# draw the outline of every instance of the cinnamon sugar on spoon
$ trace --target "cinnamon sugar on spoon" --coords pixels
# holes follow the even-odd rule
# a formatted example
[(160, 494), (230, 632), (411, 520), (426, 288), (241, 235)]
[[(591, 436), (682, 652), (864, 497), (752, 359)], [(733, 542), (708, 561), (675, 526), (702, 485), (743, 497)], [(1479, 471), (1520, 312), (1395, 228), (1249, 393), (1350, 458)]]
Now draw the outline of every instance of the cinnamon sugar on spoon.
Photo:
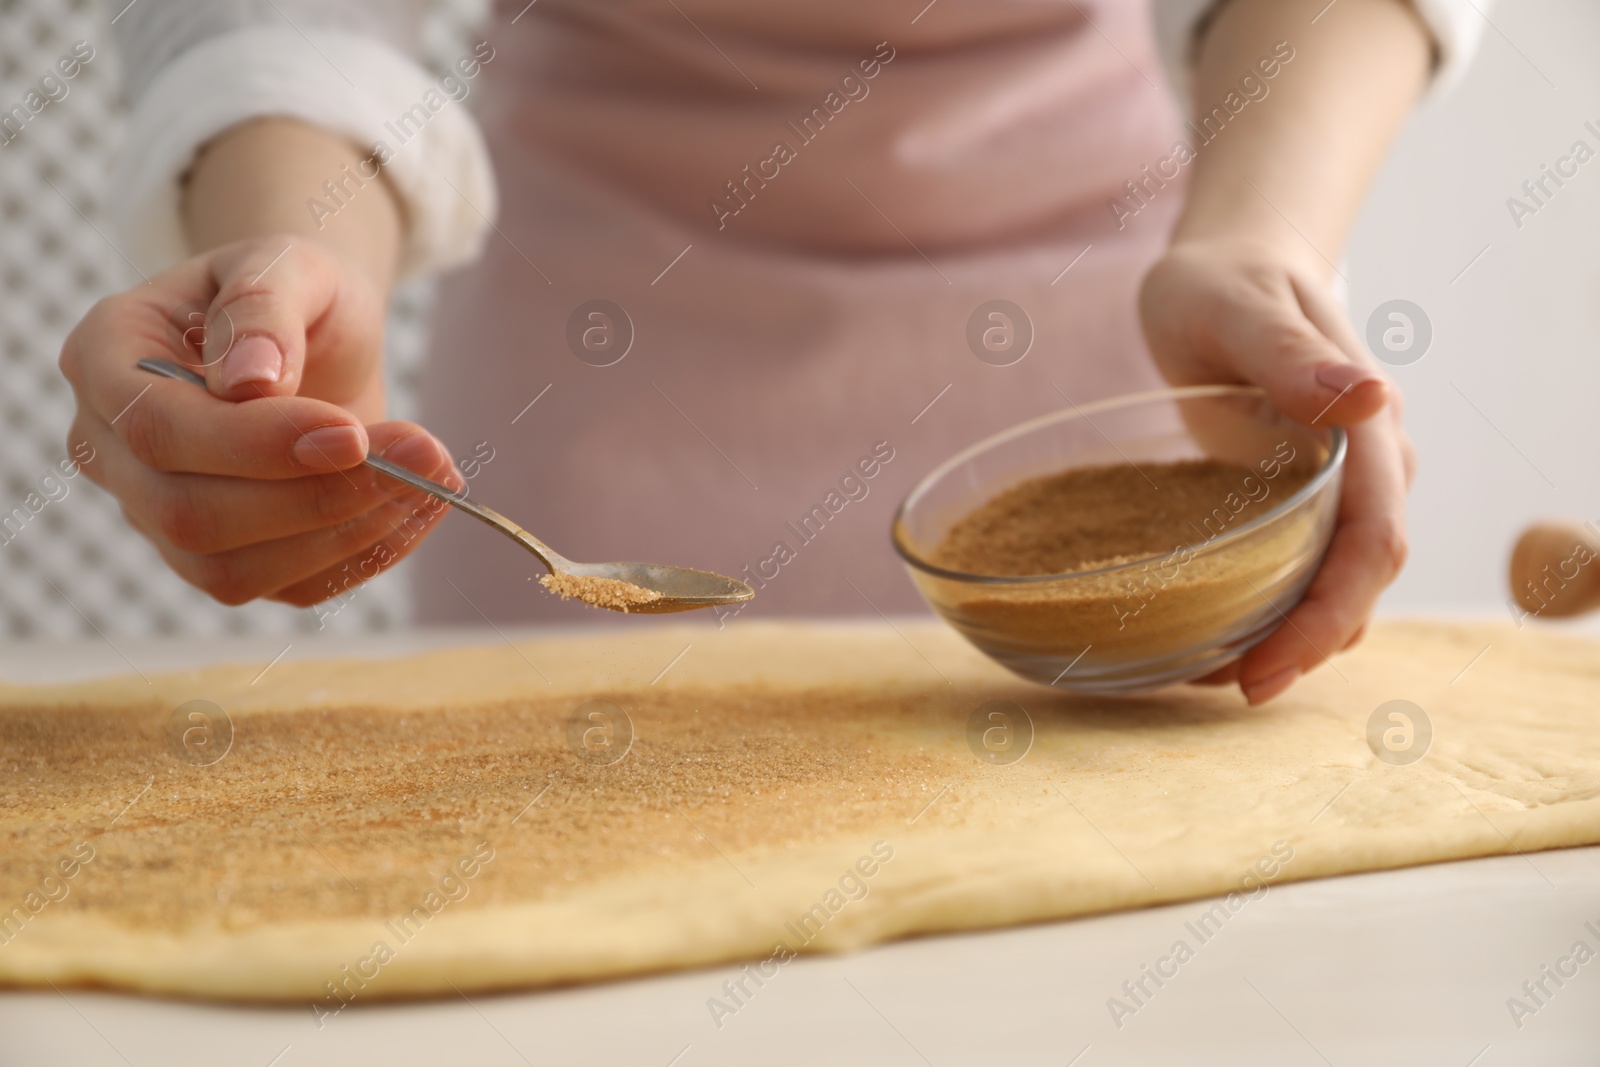
[(551, 573), (538, 579), (547, 590), (565, 599), (577, 599), (592, 606), (627, 612), (633, 608), (656, 602), (662, 598), (662, 593), (618, 579), (582, 576), (568, 573)]

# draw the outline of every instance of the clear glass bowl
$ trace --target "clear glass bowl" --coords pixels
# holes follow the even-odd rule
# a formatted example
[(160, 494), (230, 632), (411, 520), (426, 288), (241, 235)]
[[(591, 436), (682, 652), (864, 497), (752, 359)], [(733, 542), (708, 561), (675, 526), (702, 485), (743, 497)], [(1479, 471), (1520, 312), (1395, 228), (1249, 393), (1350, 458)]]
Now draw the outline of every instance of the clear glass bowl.
[[(894, 521), (892, 539), (921, 594), (940, 615), (983, 652), (1023, 678), (1068, 690), (1092, 693), (1140, 692), (1192, 680), (1229, 663), (1269, 634), (1304, 594), (1333, 535), (1347, 439), (1340, 429), (1301, 426), (1273, 407), (1259, 388), (1238, 386), (1198, 386), (1120, 397), (1070, 409), (1013, 427), (963, 451), (927, 475), (902, 502)], [(931, 561), (953, 523), (1001, 492), (1026, 480), (1081, 467), (1155, 463), (1209, 458), (1250, 469), (1251, 476), (1187, 526), (1191, 532), (1168, 552), (1091, 570), (1020, 577), (996, 577), (944, 569)], [(1307, 483), (1288, 493), (1291, 466), (1315, 470)]]

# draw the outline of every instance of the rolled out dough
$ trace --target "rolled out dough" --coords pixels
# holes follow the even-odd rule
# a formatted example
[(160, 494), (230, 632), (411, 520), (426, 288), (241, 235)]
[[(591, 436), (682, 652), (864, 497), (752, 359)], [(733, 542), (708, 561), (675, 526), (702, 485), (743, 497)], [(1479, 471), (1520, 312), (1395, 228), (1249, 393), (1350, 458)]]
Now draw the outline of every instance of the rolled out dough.
[[(105, 985), (204, 998), (304, 1001), (320, 1016), (352, 1001), (578, 981), (739, 959), (783, 960), (787, 951), (837, 950), (912, 934), (1022, 923), (1218, 894), (1254, 892), (1260, 883), (1600, 841), (1600, 645), (1529, 628), (1417, 622), (1376, 626), (1364, 644), (1263, 709), (1247, 709), (1234, 691), (1185, 688), (1139, 698), (1079, 698), (1015, 681), (936, 624), (678, 626), (620, 629), (605, 637), (491, 646), (386, 662), (283, 662), (255, 685), (259, 664), (61, 687), (0, 687), (0, 983)], [(1415, 702), (1433, 727), (1428, 754), (1407, 766), (1379, 761), (1366, 739), (1373, 710), (1394, 698)], [(985, 762), (969, 746), (969, 718), (988, 700), (1014, 701), (1032, 720), (1028, 753), (1009, 765)], [(226, 756), (204, 767), (180, 758), (167, 733), (174, 709), (196, 699), (225, 709), (234, 733)], [(575, 708), (593, 699), (612, 701), (632, 719), (632, 745), (616, 763), (583, 760), (568, 744), (600, 720), (567, 727)]]

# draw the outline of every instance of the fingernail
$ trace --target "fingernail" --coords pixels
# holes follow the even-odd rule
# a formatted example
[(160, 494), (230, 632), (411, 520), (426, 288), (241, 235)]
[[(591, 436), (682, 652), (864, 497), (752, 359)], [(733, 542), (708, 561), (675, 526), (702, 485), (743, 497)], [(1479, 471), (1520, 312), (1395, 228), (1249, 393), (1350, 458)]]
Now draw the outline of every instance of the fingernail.
[(424, 431), (415, 431), (391, 443), (381, 453), (382, 457), (420, 475), (431, 476), (449, 461), (445, 449), (432, 435)]
[(220, 381), (223, 388), (230, 390), (247, 384), (279, 382), (283, 371), (283, 356), (274, 342), (263, 336), (251, 336), (238, 341), (224, 356), (220, 372)]
[(356, 465), (366, 456), (364, 435), (358, 427), (350, 425), (335, 425), (314, 429), (303, 434), (295, 443), (292, 450), (293, 458), (302, 466), (321, 471), (343, 470)]
[(1303, 674), (1299, 667), (1290, 667), (1279, 671), (1245, 688), (1245, 693), (1248, 703), (1253, 706), (1267, 702), (1289, 688)]
[(1315, 373), (1316, 380), (1325, 387), (1339, 393), (1352, 389), (1368, 381), (1382, 381), (1380, 377), (1368, 369), (1352, 363), (1330, 363), (1320, 366)]

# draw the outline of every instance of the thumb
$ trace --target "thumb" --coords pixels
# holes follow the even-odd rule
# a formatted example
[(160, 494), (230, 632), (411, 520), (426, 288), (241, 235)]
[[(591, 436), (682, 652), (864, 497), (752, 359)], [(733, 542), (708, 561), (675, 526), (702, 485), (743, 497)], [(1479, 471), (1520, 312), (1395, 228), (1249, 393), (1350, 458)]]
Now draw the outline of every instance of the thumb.
[[(209, 264), (216, 291), (207, 313), (202, 358), (208, 389), (221, 399), (240, 400), (268, 396), (291, 396), (300, 393), (306, 370), (308, 330), (327, 317), (342, 289), (338, 264), (303, 239), (287, 236), (242, 242), (219, 249)], [(334, 370), (333, 378), (349, 376), (354, 389), (363, 375), (360, 367), (351, 367), (346, 375)], [(317, 389), (338, 403), (342, 389)], [(319, 369), (319, 386), (329, 386), (327, 369)]]
[(1340, 330), (1341, 313), (1308, 288), (1294, 285), (1292, 302), (1275, 301), (1260, 314), (1247, 317), (1248, 325), (1228, 341), (1239, 373), (1264, 388), (1275, 405), (1290, 417), (1306, 425), (1346, 425), (1362, 422), (1384, 409), (1391, 389), (1384, 376), (1368, 365), (1364, 354), (1338, 342), (1351, 340), (1348, 329)]

